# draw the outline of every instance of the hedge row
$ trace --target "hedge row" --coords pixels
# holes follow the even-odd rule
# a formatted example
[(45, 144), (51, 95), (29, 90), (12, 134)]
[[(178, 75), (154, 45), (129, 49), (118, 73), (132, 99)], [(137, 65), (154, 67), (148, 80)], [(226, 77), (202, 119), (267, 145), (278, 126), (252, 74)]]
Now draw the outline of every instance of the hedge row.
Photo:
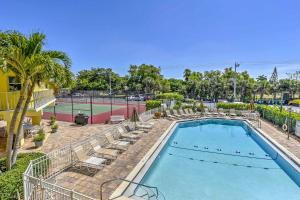
[(20, 154), (19, 154), (15, 165), (11, 170), (7, 171), (5, 171), (5, 163), (6, 159), (4, 158), (0, 159), (0, 168), (3, 173), (0, 176), (0, 194), (1, 198), (0, 199), (3, 200), (14, 199), (17, 190), (18, 190), (22, 198), (23, 196), (23, 185), (22, 176), (26, 169), (30, 161), (35, 159), (44, 155), (45, 154), (39, 153), (22, 153)]
[(161, 107), (161, 103), (163, 103), (159, 100), (147, 100), (146, 103), (146, 110), (148, 110), (156, 108)]
[(157, 100), (158, 99), (165, 100), (175, 100), (182, 101), (184, 98), (184, 96), (180, 94), (176, 93), (164, 93), (156, 95)]
[(249, 110), (250, 108), (250, 104), (240, 103), (217, 103), (217, 108), (220, 109), (218, 108), (228, 109), (243, 110)]
[(276, 106), (258, 105), (256, 107), (257, 110), (260, 114), (260, 116), (270, 121), (279, 126), (281, 126), (286, 123), (287, 123), (288, 126), (289, 120), (288, 120), (290, 116), (291, 120), (291, 124), (290, 122), (291, 127), (290, 131), (292, 132), (296, 131), (295, 130), (296, 121), (300, 121), (300, 115), (299, 113), (291, 112), (291, 116), (289, 113), (290, 112), (285, 109), (280, 110), (280, 107)]

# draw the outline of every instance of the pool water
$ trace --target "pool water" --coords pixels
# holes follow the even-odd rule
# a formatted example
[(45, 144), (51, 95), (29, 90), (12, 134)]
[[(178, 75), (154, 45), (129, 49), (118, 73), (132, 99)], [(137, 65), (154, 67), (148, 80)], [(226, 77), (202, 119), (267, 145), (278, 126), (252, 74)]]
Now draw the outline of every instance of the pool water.
[(144, 184), (158, 187), (159, 191), (162, 192), (166, 200), (300, 200), (300, 176), (298, 171), (269, 145), (257, 132), (247, 126), (245, 122), (236, 120), (224, 120), (212, 119), (180, 123), (176, 128), (166, 144), (150, 167), (141, 181)]

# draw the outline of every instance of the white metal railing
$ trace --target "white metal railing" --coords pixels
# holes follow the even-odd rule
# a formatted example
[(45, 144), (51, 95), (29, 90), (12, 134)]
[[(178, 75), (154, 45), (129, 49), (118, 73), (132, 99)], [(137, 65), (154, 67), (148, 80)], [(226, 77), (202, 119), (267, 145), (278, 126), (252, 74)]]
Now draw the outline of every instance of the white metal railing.
[(55, 100), (55, 98), (53, 90), (47, 89), (48, 90), (37, 91), (33, 93), (33, 103), (34, 109), (37, 109), (45, 105), (50, 102)]
[[(55, 97), (53, 93), (53, 90), (47, 89), (48, 90), (36, 91), (33, 94), (32, 100), (31, 100), (29, 105), (29, 109), (36, 109), (40, 108), (50, 102), (55, 100)], [(18, 102), (20, 96), (20, 92), (18, 91), (15, 91), (11, 92), (0, 92), (0, 110), (14, 110)]]
[(150, 110), (143, 112), (145, 113), (140, 114), (140, 119), (143, 121), (147, 121), (152, 118), (154, 114), (160, 110), (160, 108), (155, 108)]
[[(130, 120), (126, 120), (100, 132), (102, 134), (94, 133), (80, 140), (73, 143), (72, 142), (64, 147), (51, 152), (37, 159), (31, 161), (23, 176), (24, 192), (24, 200), (38, 200), (49, 199), (58, 200), (62, 199), (67, 200), (94, 200), (94, 198), (85, 195), (63, 187), (57, 185), (51, 182), (56, 179), (54, 177), (68, 168), (72, 167), (75, 160), (72, 154), (72, 149), (78, 145), (82, 145), (88, 143), (88, 141), (94, 137), (98, 137), (107, 133), (114, 133), (119, 126), (124, 125), (131, 124)], [(145, 112), (140, 115), (140, 119), (145, 122), (152, 118), (155, 112), (159, 111), (159, 107)]]

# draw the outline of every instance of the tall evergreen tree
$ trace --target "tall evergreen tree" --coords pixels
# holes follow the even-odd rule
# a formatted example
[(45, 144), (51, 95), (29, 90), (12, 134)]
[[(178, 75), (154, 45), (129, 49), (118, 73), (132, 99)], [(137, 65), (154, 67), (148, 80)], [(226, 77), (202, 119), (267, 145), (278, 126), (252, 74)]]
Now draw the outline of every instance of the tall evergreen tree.
[(276, 66), (275, 66), (272, 74), (269, 81), (270, 85), (270, 93), (274, 94), (273, 95), (273, 99), (276, 99), (276, 95), (278, 91), (278, 75)]

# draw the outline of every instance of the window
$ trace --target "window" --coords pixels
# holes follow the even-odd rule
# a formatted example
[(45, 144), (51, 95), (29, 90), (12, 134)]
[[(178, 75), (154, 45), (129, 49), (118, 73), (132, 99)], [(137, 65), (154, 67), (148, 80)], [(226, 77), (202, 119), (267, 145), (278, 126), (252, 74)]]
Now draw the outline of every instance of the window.
[(21, 84), (19, 78), (15, 77), (8, 77), (9, 87), (9, 91), (17, 91), (21, 89)]

